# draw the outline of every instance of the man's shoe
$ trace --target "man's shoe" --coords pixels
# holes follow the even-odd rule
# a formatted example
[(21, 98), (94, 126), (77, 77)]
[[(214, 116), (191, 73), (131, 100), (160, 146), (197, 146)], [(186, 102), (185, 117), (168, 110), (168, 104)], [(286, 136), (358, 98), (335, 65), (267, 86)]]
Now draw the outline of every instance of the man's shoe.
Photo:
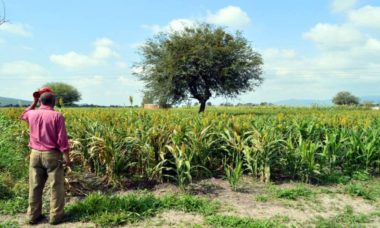
[(61, 220), (53, 220), (49, 221), (49, 224), (52, 225), (57, 225), (61, 223), (63, 221)]
[(70, 221), (72, 218), (73, 217), (69, 214), (65, 213), (62, 218), (58, 219), (50, 219), (49, 224), (52, 225), (58, 225), (58, 224)]
[(35, 225), (46, 219), (47, 217), (43, 215), (41, 215), (35, 219), (30, 219), (26, 222), (30, 225)]
[(65, 214), (62, 218), (56, 218), (54, 219), (50, 218), (49, 223), (51, 225), (57, 225), (63, 222), (64, 222), (65, 218)]

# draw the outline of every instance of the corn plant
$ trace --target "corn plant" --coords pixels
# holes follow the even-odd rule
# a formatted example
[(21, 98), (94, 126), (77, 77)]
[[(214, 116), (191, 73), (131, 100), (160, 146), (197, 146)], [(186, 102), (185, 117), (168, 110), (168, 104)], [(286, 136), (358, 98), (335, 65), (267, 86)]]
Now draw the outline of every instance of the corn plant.
[(236, 156), (232, 164), (228, 164), (227, 160), (225, 159), (224, 165), (224, 169), (226, 177), (233, 191), (237, 191), (238, 187), (239, 180), (240, 180), (243, 174), (243, 163), (240, 157), (241, 156)]

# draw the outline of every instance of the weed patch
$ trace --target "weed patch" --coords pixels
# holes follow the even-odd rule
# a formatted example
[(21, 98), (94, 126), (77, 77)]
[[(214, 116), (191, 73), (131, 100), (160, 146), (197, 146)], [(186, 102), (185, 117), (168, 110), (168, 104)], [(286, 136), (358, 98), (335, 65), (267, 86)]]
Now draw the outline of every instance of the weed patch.
[(312, 190), (304, 186), (301, 185), (294, 188), (284, 189), (276, 189), (274, 193), (274, 195), (278, 198), (283, 199), (296, 200), (299, 198), (307, 198), (315, 194)]

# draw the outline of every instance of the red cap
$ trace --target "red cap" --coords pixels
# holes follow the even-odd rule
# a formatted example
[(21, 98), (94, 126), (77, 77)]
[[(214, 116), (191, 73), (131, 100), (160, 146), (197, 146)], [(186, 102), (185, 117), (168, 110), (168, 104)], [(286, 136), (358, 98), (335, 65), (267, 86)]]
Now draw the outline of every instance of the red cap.
[(48, 87), (44, 87), (35, 92), (33, 94), (34, 97), (40, 97), (43, 93), (48, 92), (53, 93), (54, 95), (54, 91), (50, 88)]

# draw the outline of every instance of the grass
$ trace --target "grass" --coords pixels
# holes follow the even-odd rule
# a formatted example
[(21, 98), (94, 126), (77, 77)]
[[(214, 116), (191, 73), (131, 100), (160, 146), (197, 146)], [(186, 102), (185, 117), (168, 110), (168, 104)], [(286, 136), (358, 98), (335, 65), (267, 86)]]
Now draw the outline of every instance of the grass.
[(344, 191), (348, 194), (352, 196), (358, 196), (368, 200), (375, 200), (376, 198), (371, 190), (366, 186), (360, 183), (349, 183), (349, 184), (345, 186)]
[(7, 173), (2, 173), (4, 174), (0, 174), (0, 214), (5, 214), (14, 215), (18, 213), (25, 213), (28, 205), (28, 185), (20, 180), (14, 183), (15, 180), (10, 177)]
[(256, 197), (256, 201), (263, 202), (268, 202), (270, 198), (270, 196), (265, 194), (261, 194), (263, 195), (259, 195)]
[(0, 228), (16, 228), (20, 227), (18, 223), (15, 221), (2, 221), (4, 222), (0, 222)]
[(9, 187), (2, 183), (0, 183), (0, 200), (5, 200), (11, 198), (12, 198), (13, 194), (13, 193)]
[(352, 207), (347, 205), (344, 209), (344, 211), (335, 216), (331, 218), (327, 218), (317, 217), (317, 218), (313, 223), (316, 227), (323, 228), (327, 228), (334, 227), (338, 228), (342, 227), (359, 227), (364, 224), (371, 222), (371, 220), (370, 216), (362, 214), (355, 214)]
[(213, 227), (236, 228), (269, 228), (286, 227), (277, 221), (274, 219), (262, 219), (242, 218), (234, 216), (218, 215), (214, 215), (206, 218), (206, 222), (208, 226), (209, 225)]
[(27, 209), (28, 203), (28, 198), (26, 197), (18, 197), (20, 196), (5, 200), (0, 200), (0, 214), (5, 214), (14, 215), (20, 213), (25, 213)]
[(276, 193), (275, 191), (275, 196), (278, 198), (293, 200), (297, 200), (299, 198), (308, 198), (315, 194), (314, 193), (311, 189), (304, 187), (306, 186), (299, 185), (294, 188), (288, 189), (277, 189)]
[(66, 212), (71, 215), (73, 220), (80, 221), (91, 221), (100, 226), (112, 226), (121, 225), (129, 223), (135, 223), (150, 217), (154, 216), (164, 209), (175, 209), (187, 212), (195, 212), (204, 215), (210, 215), (216, 213), (219, 207), (218, 204), (199, 197), (188, 195), (165, 195), (158, 198), (153, 195), (153, 194), (145, 192), (138, 193), (133, 193), (123, 196), (106, 196), (98, 193), (90, 195), (85, 199), (67, 207)]

